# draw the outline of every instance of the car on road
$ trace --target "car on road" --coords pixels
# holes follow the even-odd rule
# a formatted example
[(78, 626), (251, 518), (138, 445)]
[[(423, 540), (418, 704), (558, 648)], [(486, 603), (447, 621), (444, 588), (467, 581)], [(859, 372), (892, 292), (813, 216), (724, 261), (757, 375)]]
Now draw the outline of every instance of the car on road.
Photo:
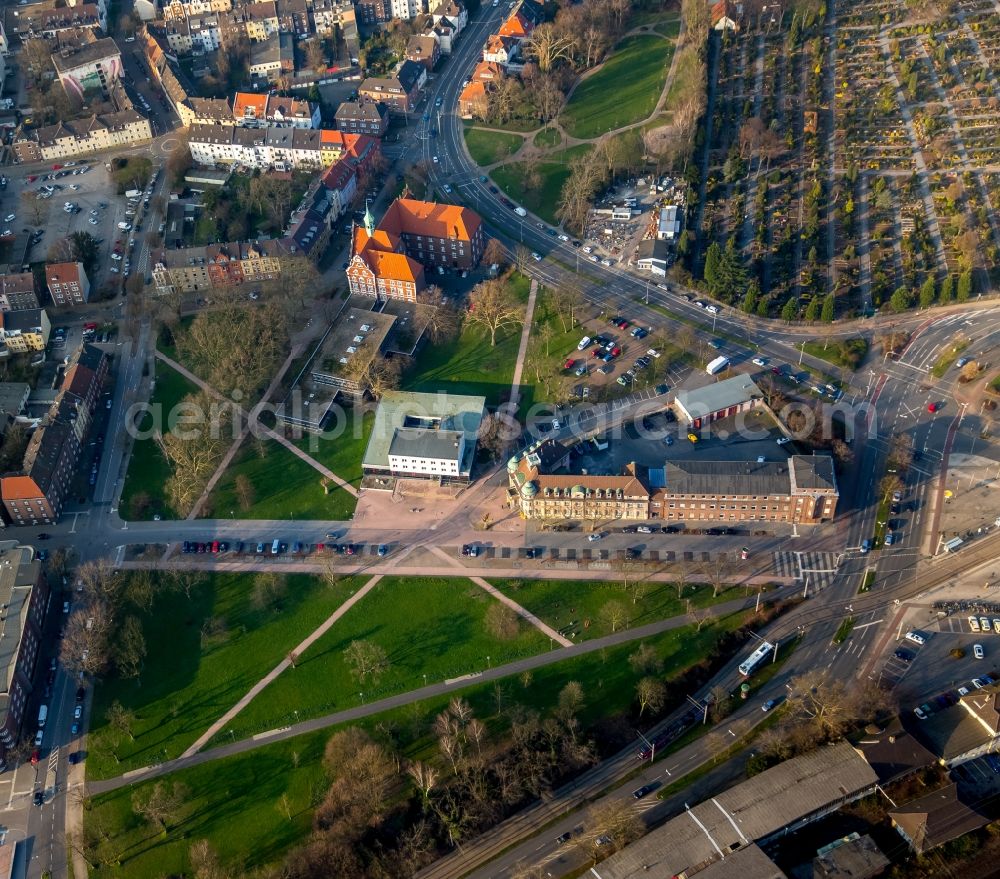
[(909, 663), (913, 658), (912, 654), (905, 650), (901, 649), (896, 649), (893, 656), (903, 662)]
[(766, 713), (772, 710), (778, 703), (777, 699), (770, 699), (763, 703), (762, 707), (762, 711)]
[(860, 548), (860, 553), (864, 554), (868, 553), (871, 549), (872, 543), (870, 539), (866, 539), (862, 541)]
[(956, 367), (961, 368), (968, 364), (970, 362), (970, 358), (964, 356), (957, 359), (956, 363)]
[(984, 659), (984, 651), (982, 645), (977, 643), (973, 645), (973, 649), (974, 657), (979, 660)]
[(388, 547), (384, 544), (380, 544), (377, 549), (377, 553), (379, 557), (384, 557), (388, 551)]
[(44, 792), (40, 790), (36, 790), (34, 793), (33, 798), (34, 805), (40, 807), (44, 804)]
[(78, 703), (75, 707), (73, 716), (75, 720), (80, 720), (82, 717), (83, 705)]
[(902, 500), (902, 495), (901, 491), (897, 490), (893, 492), (892, 499), (892, 503), (898, 503)]
[(941, 404), (937, 402), (930, 402), (927, 407), (927, 411), (932, 414), (937, 412), (941, 408)]
[(756, 357), (752, 360), (752, 364), (762, 367), (766, 366), (767, 362), (766, 358)]
[(10, 223), (15, 221), (17, 216), (13, 213), (11, 213), (6, 216), (4, 220), (6, 223)]
[(923, 710), (923, 706), (920, 706), (914, 709), (914, 713), (919, 719), (923, 720), (927, 718), (928, 714)]
[(532, 252), (532, 258), (536, 261), (541, 261), (542, 258), (540, 254), (536, 252)]
[(36, 535), (36, 539), (41, 540), (45, 540), (50, 539), (51, 535), (47, 533), (43, 532)]
[(595, 532), (588, 535), (588, 541), (593, 542), (597, 541), (601, 539), (605, 536), (604, 532)]
[(445, 184), (443, 187), (444, 192), (447, 194), (451, 194), (452, 192), (452, 188), (449, 184)]
[(439, 157), (435, 154), (432, 158), (433, 163), (438, 164), (439, 162)]
[[(556, 843), (560, 845), (564, 844), (568, 842), (572, 839), (572, 833), (568, 831), (559, 835), (556, 839)], [(497, 6), (498, 0), (494, 0), (493, 6)]]
[(656, 786), (653, 784), (648, 784), (640, 787), (633, 792), (633, 798), (637, 800), (641, 799), (654, 790)]

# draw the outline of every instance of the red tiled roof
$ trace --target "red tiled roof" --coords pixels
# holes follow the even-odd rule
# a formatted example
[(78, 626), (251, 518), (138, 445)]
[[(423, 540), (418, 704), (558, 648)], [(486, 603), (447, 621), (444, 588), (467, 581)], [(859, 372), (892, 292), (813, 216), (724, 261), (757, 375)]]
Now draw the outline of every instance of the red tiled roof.
[(17, 500), (34, 499), (45, 496), (32, 477), (25, 476), (13, 476), (0, 479), (0, 497), (4, 500)]

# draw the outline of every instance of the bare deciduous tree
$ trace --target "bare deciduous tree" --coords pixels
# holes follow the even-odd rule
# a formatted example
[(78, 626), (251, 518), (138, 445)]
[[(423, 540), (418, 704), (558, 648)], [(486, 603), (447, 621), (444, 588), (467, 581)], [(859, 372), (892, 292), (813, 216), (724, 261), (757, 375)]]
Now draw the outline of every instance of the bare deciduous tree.
[(517, 615), (506, 605), (496, 601), (488, 607), (485, 617), (485, 624), (488, 632), (496, 639), (502, 641), (509, 641), (515, 639), (519, 633), (519, 623)]
[(489, 334), (491, 347), (495, 347), (498, 332), (511, 328), (523, 322), (524, 316), (524, 309), (515, 299), (502, 279), (488, 279), (481, 282), (474, 287), (469, 297), (470, 309), (466, 319), (485, 328)]
[(380, 645), (368, 640), (353, 640), (344, 652), (345, 660), (351, 665), (354, 676), (361, 682), (376, 681), (388, 669), (390, 664), (387, 653)]
[(664, 682), (654, 677), (648, 676), (641, 679), (636, 686), (636, 694), (639, 705), (639, 716), (641, 717), (647, 708), (654, 714), (662, 710), (666, 700), (666, 688)]

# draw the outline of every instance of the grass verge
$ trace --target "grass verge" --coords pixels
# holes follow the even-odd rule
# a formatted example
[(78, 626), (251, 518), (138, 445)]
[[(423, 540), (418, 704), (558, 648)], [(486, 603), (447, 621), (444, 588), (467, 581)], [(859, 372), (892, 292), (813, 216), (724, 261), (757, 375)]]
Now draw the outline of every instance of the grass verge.
[[(155, 515), (174, 516), (175, 512), (166, 498), (165, 486), (173, 472), (154, 437), (136, 439), (133, 445), (121, 498), (120, 509), (124, 518), (129, 520), (150, 519)], [(148, 431), (156, 423), (165, 431), (170, 424), (169, 416), (181, 400), (197, 391), (196, 386), (166, 364), (157, 360), (154, 389), (150, 401), (152, 411), (141, 414), (137, 427), (141, 431)]]
[(522, 145), (525, 139), (520, 135), (474, 128), (465, 128), (464, 134), (467, 147), (474, 161), (481, 166), (490, 165), (503, 160), (516, 152)]
[(855, 370), (864, 358), (868, 350), (868, 341), (863, 338), (854, 338), (827, 342), (804, 342), (801, 346), (805, 353), (828, 362), (838, 367)]
[(952, 344), (935, 362), (931, 369), (931, 374), (936, 378), (942, 378), (951, 367), (962, 351), (968, 347), (969, 341), (966, 339), (960, 339)]

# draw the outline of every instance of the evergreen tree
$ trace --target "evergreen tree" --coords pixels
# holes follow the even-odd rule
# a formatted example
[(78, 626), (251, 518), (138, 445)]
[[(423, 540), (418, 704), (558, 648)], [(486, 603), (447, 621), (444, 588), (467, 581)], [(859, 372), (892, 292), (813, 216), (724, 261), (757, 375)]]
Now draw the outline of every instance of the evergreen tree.
[(934, 304), (936, 297), (936, 283), (933, 275), (929, 274), (921, 288), (919, 298), (919, 304), (921, 308), (927, 308)]
[(715, 286), (718, 282), (718, 271), (722, 253), (721, 249), (717, 242), (713, 241), (707, 249), (704, 268), (703, 277), (710, 289), (714, 291)]
[(769, 303), (767, 298), (761, 297), (757, 304), (756, 311), (757, 316), (763, 318), (769, 317)]
[(789, 299), (782, 308), (781, 315), (782, 320), (790, 322), (796, 319), (798, 312), (798, 307), (796, 301), (793, 299)]
[(909, 291), (906, 287), (900, 286), (895, 290), (890, 298), (890, 307), (893, 311), (898, 313), (907, 310), (911, 304), (911, 295)]
[(954, 294), (954, 283), (953, 276), (949, 274), (945, 278), (942, 284), (939, 296), (939, 300), (941, 304), (947, 304), (951, 302)]
[(822, 308), (821, 321), (828, 323), (832, 323), (835, 318), (835, 295), (831, 293), (824, 297)]
[(751, 280), (747, 287), (742, 304), (742, 310), (747, 314), (754, 314), (757, 308), (760, 294), (759, 286), (756, 280)]
[(972, 290), (972, 276), (970, 271), (965, 271), (959, 276), (957, 284), (956, 296), (957, 302), (965, 302), (969, 300)]
[(818, 320), (820, 315), (821, 301), (817, 298), (814, 297), (809, 303), (806, 309), (804, 317), (806, 321), (814, 321)]

